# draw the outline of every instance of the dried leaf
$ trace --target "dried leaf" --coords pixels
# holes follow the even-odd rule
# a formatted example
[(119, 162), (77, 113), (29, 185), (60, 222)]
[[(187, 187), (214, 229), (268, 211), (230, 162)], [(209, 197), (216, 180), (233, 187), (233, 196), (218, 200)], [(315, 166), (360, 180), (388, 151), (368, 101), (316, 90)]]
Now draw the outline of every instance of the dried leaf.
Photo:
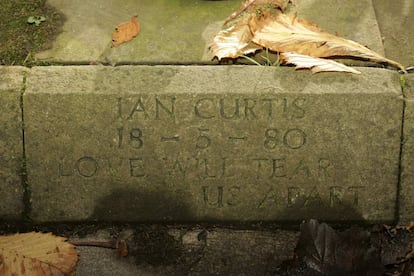
[(219, 60), (223, 58), (236, 58), (242, 55), (253, 53), (258, 50), (262, 48), (262, 47), (251, 42), (252, 36), (249, 27), (243, 22), (239, 22), (238, 24), (221, 31), (216, 35), (210, 49)]
[(283, 64), (292, 64), (296, 65), (296, 69), (301, 69), (305, 68), (310, 69), (313, 73), (326, 72), (347, 72), (351, 73), (360, 74), (360, 72), (352, 68), (345, 65), (332, 60), (317, 58), (299, 54), (287, 52), (288, 53), (281, 53), (280, 58)]
[(114, 47), (131, 40), (138, 35), (138, 34), (140, 30), (140, 25), (137, 19), (137, 16), (132, 16), (129, 22), (122, 23), (118, 25), (112, 35), (112, 46)]
[(387, 63), (400, 69), (405, 69), (400, 63), (390, 60), (363, 46), (353, 41), (338, 37), (322, 31), (314, 25), (304, 20), (297, 19), (295, 15), (288, 15), (278, 11), (275, 15), (266, 14), (258, 17), (252, 15), (249, 25), (253, 36), (252, 41), (257, 44), (276, 52), (291, 52), (316, 57), (332, 57), (339, 56), (360, 58), (382, 63)]
[(241, 5), (238, 10), (234, 12), (225, 20), (224, 25), (233, 20), (237, 17), (253, 4), (272, 4), (274, 5), (283, 11), (285, 10), (285, 0), (245, 0)]
[(302, 260), (311, 268), (321, 273), (325, 273), (331, 270), (335, 263), (335, 250), (339, 240), (338, 236), (333, 229), (324, 223), (320, 224), (315, 220), (310, 220), (309, 222), (301, 224), (301, 234), (295, 250), (296, 255)]
[(372, 237), (370, 232), (358, 227), (353, 227), (342, 232), (338, 233), (340, 239), (336, 251), (336, 266), (339, 271), (346, 271), (345, 275), (384, 275), (384, 268), (381, 262), (380, 249), (373, 246), (371, 239)]
[(375, 250), (370, 243), (370, 233), (362, 229), (352, 228), (342, 233), (338, 233), (328, 225), (324, 223), (319, 224), (315, 219), (301, 224), (301, 232), (298, 243), (295, 249), (297, 260), (291, 264), (296, 266), (304, 263), (310, 269), (317, 272), (321, 275), (383, 275), (383, 267), (380, 261), (379, 251)]
[[(285, 63), (294, 63), (300, 68), (311, 68), (312, 72), (333, 71), (360, 73), (353, 69), (339, 64), (332, 61), (324, 61), (317, 59), (311, 59), (310, 57), (319, 58), (340, 57), (358, 58), (375, 62), (384, 63), (394, 66), (404, 71), (406, 71), (400, 63), (386, 58), (356, 42), (321, 31), (316, 25), (297, 18), (296, 15), (289, 15), (284, 13), (284, 0), (245, 0), (239, 9), (228, 17), (225, 22), (233, 20), (247, 10), (243, 17), (236, 24), (221, 31), (217, 34), (210, 48), (214, 57), (216, 57), (220, 60), (224, 58), (237, 58), (243, 55), (249, 54), (261, 49), (269, 50), (280, 53), (290, 53), (285, 56)], [(270, 4), (271, 6), (261, 6), (259, 7), (255, 4)], [(292, 1), (287, 1), (287, 3), (292, 3)], [(309, 57), (299, 56), (304, 55)]]
[[(414, 221), (411, 221), (407, 227), (407, 230), (411, 230), (410, 231), (414, 229)], [(406, 68), (408, 70), (411, 68)]]
[(237, 17), (244, 11), (253, 3), (257, 0), (245, 0), (241, 5), (237, 11), (233, 12), (230, 16), (225, 19), (224, 24), (224, 25), (231, 21)]
[(381, 261), (383, 265), (394, 265), (408, 260), (413, 256), (412, 239), (412, 235), (410, 231), (407, 227), (403, 226), (391, 226), (383, 225), (383, 229), (379, 234), (377, 238), (377, 242), (381, 248)]
[(78, 256), (74, 246), (69, 243), (65, 242), (66, 238), (54, 236), (50, 233), (40, 233), (32, 232), (30, 233), (18, 234), (7, 236), (0, 236), (0, 275), (66, 275), (74, 272), (78, 258)]

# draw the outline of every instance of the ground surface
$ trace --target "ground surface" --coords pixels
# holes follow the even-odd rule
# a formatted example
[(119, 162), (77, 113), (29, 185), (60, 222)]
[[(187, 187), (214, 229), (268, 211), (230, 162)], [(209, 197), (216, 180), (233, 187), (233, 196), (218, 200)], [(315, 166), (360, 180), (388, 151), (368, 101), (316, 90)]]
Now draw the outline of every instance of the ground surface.
[[(34, 61), (34, 53), (50, 47), (53, 41), (60, 32), (65, 20), (65, 16), (49, 5), (47, 5), (45, 0), (23, 1), (19, 0), (0, 1), (0, 31), (2, 42), (0, 45), (0, 64), (9, 65), (31, 65)], [(43, 16), (48, 19), (39, 25), (27, 23), (29, 16)]]

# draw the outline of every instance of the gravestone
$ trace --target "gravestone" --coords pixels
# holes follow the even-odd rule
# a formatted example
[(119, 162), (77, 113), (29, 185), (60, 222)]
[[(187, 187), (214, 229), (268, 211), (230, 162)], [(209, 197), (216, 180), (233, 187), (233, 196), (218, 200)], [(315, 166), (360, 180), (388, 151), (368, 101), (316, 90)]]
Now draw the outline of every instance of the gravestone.
[(395, 219), (403, 102), (397, 74), (391, 71), (360, 67), (361, 75), (330, 73), (313, 75), (307, 71), (295, 71), (290, 68), (231, 66), (137, 66), (103, 67), (103, 66), (34, 67), (30, 73), (24, 98), (27, 167), (32, 199), (32, 218), (36, 221), (66, 221), (95, 220), (118, 221), (296, 221), (311, 217), (327, 220), (391, 221)]
[(18, 219), (23, 210), (23, 204), (22, 200), (23, 194), (23, 187), (21, 177), (23, 164), (22, 125), (20, 102), (21, 93), (23, 85), (23, 73), (25, 69), (21, 67), (0, 67), (0, 159), (0, 219)]
[(404, 126), (402, 148), (401, 168), (400, 201), (400, 206), (399, 215), (400, 223), (409, 223), (414, 220), (414, 204), (413, 200), (414, 194), (414, 125), (414, 74), (408, 74), (404, 76), (405, 80), (403, 86), (405, 101)]

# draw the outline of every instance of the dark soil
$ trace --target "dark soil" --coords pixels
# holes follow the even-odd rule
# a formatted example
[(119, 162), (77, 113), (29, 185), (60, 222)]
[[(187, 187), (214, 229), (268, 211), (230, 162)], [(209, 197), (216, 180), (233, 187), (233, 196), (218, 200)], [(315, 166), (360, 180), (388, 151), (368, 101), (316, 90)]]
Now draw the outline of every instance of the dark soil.
[[(36, 63), (33, 53), (44, 50), (50, 47), (52, 42), (61, 31), (63, 24), (65, 20), (65, 16), (46, 3), (46, 0), (5, 0), (0, 2), (0, 35), (1, 39), (0, 48), (0, 65), (19, 65), (30, 66)], [(30, 16), (43, 16), (46, 20), (37, 25), (27, 23)]]

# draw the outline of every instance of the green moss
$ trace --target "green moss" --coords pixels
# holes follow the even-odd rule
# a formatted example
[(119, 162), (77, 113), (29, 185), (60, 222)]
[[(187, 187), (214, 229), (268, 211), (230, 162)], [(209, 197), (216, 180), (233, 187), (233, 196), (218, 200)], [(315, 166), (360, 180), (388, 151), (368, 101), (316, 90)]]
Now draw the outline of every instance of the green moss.
[(406, 83), (405, 76), (402, 74), (399, 76), (400, 84), (400, 86), (403, 93), (406, 85)]
[[(8, 0), (6, 1), (0, 1), (0, 32), (2, 40), (0, 44), (0, 64), (7, 65), (23, 65), (30, 66), (36, 64), (34, 53), (51, 47), (51, 43), (60, 31), (65, 19), (64, 15), (59, 13), (53, 8), (46, 4), (46, 0)], [(43, 16), (46, 20), (39, 25), (29, 24), (27, 21), (30, 16)]]

